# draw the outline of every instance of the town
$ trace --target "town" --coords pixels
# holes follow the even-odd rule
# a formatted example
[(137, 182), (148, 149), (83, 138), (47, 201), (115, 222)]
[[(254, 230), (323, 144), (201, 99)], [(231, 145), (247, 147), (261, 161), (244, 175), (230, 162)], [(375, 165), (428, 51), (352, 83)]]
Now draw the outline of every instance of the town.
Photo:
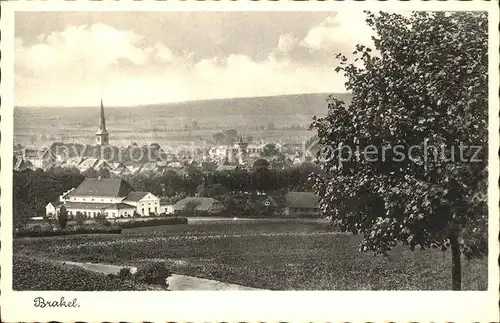
[[(491, 145), (498, 142), (498, 133), (490, 131), (498, 122), (498, 113), (492, 111), (491, 71), (499, 59), (491, 54), (492, 12), (453, 10), (447, 11), (312, 11), (116, 12), (16, 13), (16, 64), (13, 117), (13, 142), (1, 146), (14, 151), (4, 176), (13, 187), (3, 187), (3, 211), (12, 217), (12, 229), (5, 235), (10, 267), (14, 291), (216, 291), (223, 290), (286, 291), (462, 290), (491, 291), (494, 264), (491, 224), (498, 225), (498, 200), (491, 189), (491, 181), (498, 173)], [(254, 294), (266, 307), (272, 298), (283, 311), (300, 303), (306, 308), (319, 305), (316, 298), (286, 300)], [(382, 314), (385, 304), (368, 299), (349, 298), (339, 294), (337, 299), (320, 302), (322, 307), (348, 308), (344, 301), (373, 305)], [(143, 308), (172, 308), (180, 304), (177, 295), (161, 299), (166, 293), (151, 293)], [(396, 308), (420, 308), (423, 299), (433, 305), (444, 297), (410, 299), (402, 297)], [(480, 304), (498, 305), (493, 294), (490, 302), (474, 296), (463, 301), (465, 311), (482, 309)], [(207, 307), (206, 299), (187, 295), (187, 311)], [(217, 299), (217, 310), (232, 309), (232, 293), (227, 300)], [(145, 301), (116, 294), (112, 298), (118, 304)], [(89, 298), (81, 297), (82, 310), (90, 308)], [(482, 148), (463, 152), (462, 147)]]
[[(101, 215), (110, 218), (143, 217), (171, 215), (192, 207), (197, 215), (252, 217), (318, 217), (320, 213), (317, 199), (307, 184), (308, 176), (320, 169), (314, 164), (315, 157), (310, 147), (274, 143), (258, 144), (247, 142), (233, 130), (227, 131), (223, 138), (218, 138), (219, 145), (192, 146), (175, 152), (166, 152), (156, 143), (141, 147), (134, 145), (119, 147), (110, 145), (111, 132), (106, 128), (105, 109), (101, 98), (98, 129), (95, 136), (95, 145), (55, 143), (44, 149), (32, 149), (23, 147), (15, 151), (14, 170), (21, 172), (27, 170), (40, 170), (48, 172), (58, 169), (82, 174), (85, 179), (78, 186), (61, 193), (56, 200), (47, 201), (44, 215), (38, 206), (32, 218), (57, 217), (62, 206), (66, 209), (70, 217), (79, 216), (93, 218)], [(239, 176), (239, 180), (231, 182), (230, 177)]]

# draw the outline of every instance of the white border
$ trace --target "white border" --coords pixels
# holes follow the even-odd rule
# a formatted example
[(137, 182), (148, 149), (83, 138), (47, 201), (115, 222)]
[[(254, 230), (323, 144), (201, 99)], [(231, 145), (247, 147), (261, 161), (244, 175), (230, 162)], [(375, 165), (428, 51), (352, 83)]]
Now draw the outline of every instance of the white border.
[[(0, 92), (2, 101), (1, 116), (1, 201), (2, 210), (5, 215), (1, 224), (1, 312), (3, 321), (100, 321), (201, 321), (205, 322), (228, 321), (307, 321), (311, 322), (328, 321), (414, 321), (418, 322), (431, 321), (498, 321), (499, 278), (498, 261), (499, 250), (498, 237), (499, 228), (498, 205), (499, 197), (498, 182), (500, 165), (498, 156), (499, 138), (498, 96), (499, 84), (498, 26), (499, 16), (496, 2), (475, 1), (471, 2), (422, 2), (418, 1), (406, 2), (266, 2), (230, 1), (207, 2), (113, 1), (101, 1), (97, 2), (52, 0), (48, 1), (27, 2), (23, 1), (3, 2), (0, 24), (2, 33), (1, 46), (2, 51)], [(489, 12), (489, 132), (489, 263), (488, 267), (489, 289), (484, 292), (360, 292), (340, 291), (320, 292), (92, 292), (12, 292), (11, 274), (12, 260), (12, 223), (8, 215), (12, 214), (12, 173), (13, 113), (14, 11), (248, 11), (340, 11), (349, 9), (364, 10), (481, 10)], [(32, 307), (34, 296), (59, 299), (62, 295), (67, 299), (78, 298), (82, 307), (73, 309), (41, 309)]]

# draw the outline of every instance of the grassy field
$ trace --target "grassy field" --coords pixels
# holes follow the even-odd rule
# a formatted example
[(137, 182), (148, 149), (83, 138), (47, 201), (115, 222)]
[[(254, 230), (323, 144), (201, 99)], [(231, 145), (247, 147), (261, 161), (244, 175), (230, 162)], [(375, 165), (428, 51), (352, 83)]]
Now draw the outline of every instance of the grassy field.
[[(51, 259), (106, 263), (121, 265), (136, 265), (145, 260), (158, 259), (166, 260), (171, 264), (174, 273), (189, 275), (259, 288), (280, 290), (451, 290), (451, 268), (450, 255), (437, 250), (429, 250), (412, 252), (402, 247), (395, 248), (388, 257), (357, 253), (359, 238), (350, 235), (334, 232), (323, 222), (246, 221), (217, 221), (184, 225), (173, 225), (131, 229), (125, 229), (121, 235), (94, 235), (63, 237), (14, 239), (14, 251), (16, 255), (34, 255)], [(463, 288), (469, 290), (483, 290), (487, 288), (487, 260), (463, 262)]]

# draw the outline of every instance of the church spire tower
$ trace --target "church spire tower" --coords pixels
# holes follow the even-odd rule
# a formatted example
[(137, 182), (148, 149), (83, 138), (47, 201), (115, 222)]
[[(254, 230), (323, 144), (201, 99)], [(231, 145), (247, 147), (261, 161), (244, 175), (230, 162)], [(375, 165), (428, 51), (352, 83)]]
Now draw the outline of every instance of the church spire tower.
[(109, 143), (109, 134), (106, 129), (103, 102), (103, 101), (101, 97), (100, 117), (100, 126), (97, 132), (96, 133), (96, 141), (98, 145), (108, 145)]

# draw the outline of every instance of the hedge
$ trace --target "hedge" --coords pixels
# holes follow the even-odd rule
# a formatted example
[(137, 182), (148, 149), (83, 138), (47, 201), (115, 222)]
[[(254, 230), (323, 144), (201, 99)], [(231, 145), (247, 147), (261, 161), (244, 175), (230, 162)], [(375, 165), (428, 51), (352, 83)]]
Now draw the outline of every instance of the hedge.
[(48, 237), (69, 235), (88, 234), (120, 234), (123, 228), (117, 227), (112, 227), (104, 226), (100, 227), (90, 226), (86, 227), (84, 226), (82, 227), (75, 227), (67, 228), (63, 230), (60, 229), (54, 230), (50, 228), (32, 227), (34, 228), (14, 232), (14, 237)]
[(188, 224), (188, 219), (185, 217), (170, 217), (166, 218), (157, 218), (145, 220), (133, 220), (116, 224), (122, 229), (131, 228), (143, 227), (152, 226), (169, 225), (184, 224)]

